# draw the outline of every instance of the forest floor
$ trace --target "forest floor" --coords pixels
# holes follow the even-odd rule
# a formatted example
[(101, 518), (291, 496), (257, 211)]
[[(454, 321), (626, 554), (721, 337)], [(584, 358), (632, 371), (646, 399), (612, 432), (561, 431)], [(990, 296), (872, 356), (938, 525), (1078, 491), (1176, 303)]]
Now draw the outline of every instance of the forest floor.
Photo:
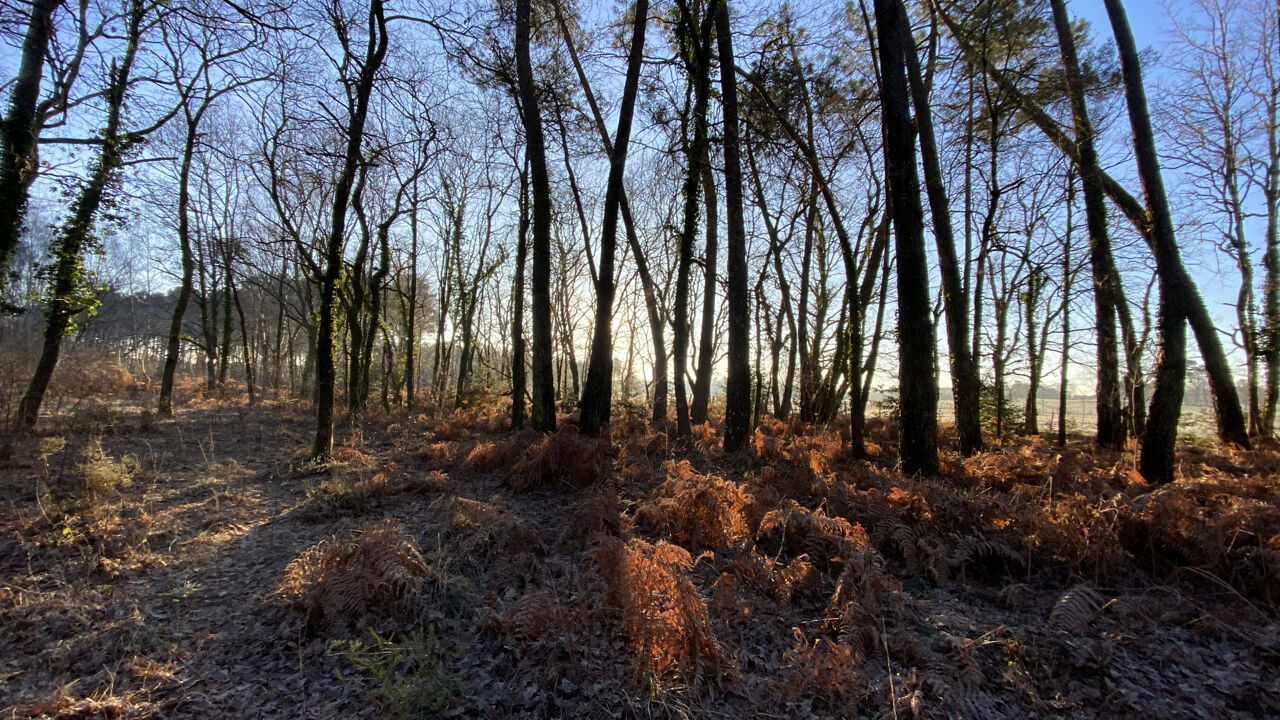
[(305, 408), (200, 402), (163, 422), (140, 410), (105, 405), (22, 442), (0, 471), (0, 718), (512, 717), (1240, 718), (1280, 716), (1280, 452), (1182, 448), (1180, 480), (1166, 487), (1149, 487), (1133, 472), (1134, 453), (1100, 453), (1078, 438), (1062, 449), (1038, 439), (1008, 439), (967, 460), (946, 449), (941, 477), (910, 479), (894, 473), (892, 430), (876, 425), (868, 459), (855, 459), (838, 433), (767, 420), (746, 452), (726, 457), (713, 426), (699, 427), (693, 448), (678, 451), (641, 421), (615, 421), (612, 440), (590, 441), (568, 428), (550, 436), (506, 433), (499, 408), (381, 419), (342, 435), (334, 462), (306, 463), (312, 422)]

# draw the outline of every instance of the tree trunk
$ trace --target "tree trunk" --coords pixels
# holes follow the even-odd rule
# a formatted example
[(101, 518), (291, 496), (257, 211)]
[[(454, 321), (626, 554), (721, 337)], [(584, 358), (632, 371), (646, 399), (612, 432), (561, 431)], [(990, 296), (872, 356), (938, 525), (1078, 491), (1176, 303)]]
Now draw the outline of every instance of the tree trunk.
[[(656, 425), (666, 420), (668, 399), (667, 369), (667, 356), (665, 340), (665, 321), (660, 311), (655, 283), (649, 269), (630, 210), (624, 187), (620, 196), (620, 209), (629, 247), (634, 255), (644, 295), (654, 349), (654, 381), (653, 402), (651, 422)], [(554, 7), (562, 35), (592, 114), (593, 120), (605, 150), (611, 159), (613, 154), (613, 144), (608, 133), (603, 116), (582, 66), (568, 27), (557, 3)]]
[(10, 263), (21, 237), (30, 186), (38, 173), (38, 137), (40, 130), (37, 112), (45, 58), (54, 30), (52, 16), (64, 0), (34, 0), (31, 5), (31, 13), (23, 43), (16, 77), (12, 85), (10, 106), (0, 125), (0, 292), (8, 285)]
[(1265, 326), (1263, 331), (1266, 372), (1266, 384), (1263, 423), (1264, 432), (1269, 437), (1274, 437), (1277, 404), (1280, 399), (1280, 72), (1277, 68), (1280, 63), (1273, 58), (1268, 71), (1270, 86), (1266, 96), (1266, 124), (1268, 163), (1264, 178), (1263, 187), (1267, 217), (1264, 262), (1265, 274), (1263, 295)]
[(512, 430), (520, 430), (524, 428), (526, 387), (524, 325), (524, 300), (525, 270), (527, 254), (527, 238), (529, 226), (529, 192), (527, 161), (520, 174), (519, 222), (518, 226), (516, 260), (516, 271), (512, 289), (513, 300), (512, 331), (512, 395), (511, 426)]
[(54, 259), (52, 283), (45, 309), (46, 324), (40, 357), (28, 387), (20, 402), (15, 426), (18, 433), (30, 430), (37, 422), (44, 396), (57, 364), (63, 338), (74, 329), (75, 316), (96, 303), (92, 288), (85, 286), (84, 252), (94, 242), (93, 231), (98, 210), (111, 182), (123, 164), (124, 154), (137, 139), (121, 132), (122, 116), (132, 68), (139, 44), (144, 8), (141, 0), (130, 0), (125, 50), (119, 62), (112, 62), (109, 72), (109, 83), (104, 92), (107, 115), (98, 156), (51, 248)]
[(710, 14), (699, 23), (688, 0), (676, 0), (680, 11), (678, 32), (684, 57), (688, 60), (689, 83), (693, 92), (692, 110), (685, 123), (692, 121), (694, 130), (692, 141), (688, 139), (686, 129), (685, 146), (688, 169), (682, 187), (683, 209), (681, 230), (677, 252), (678, 257), (673, 338), (674, 348), (674, 369), (673, 378), (677, 417), (677, 436), (683, 443), (690, 439), (693, 414), (685, 390), (692, 325), (689, 315), (689, 302), (692, 259), (698, 212), (698, 198), (703, 176), (703, 165), (706, 157), (705, 146), (707, 142), (706, 118), (710, 87), (708, 54), (714, 19)]
[(244, 363), (247, 393), (249, 406), (253, 406), (256, 402), (255, 385), (255, 369), (253, 364), (246, 319), (238, 291), (232, 287), (234, 306), (238, 316), (243, 346), (242, 358)]
[[(1244, 416), (1226, 357), (1215, 326), (1190, 276), (1182, 267), (1178, 281), (1190, 291), (1184, 296), (1186, 319), (1193, 332), (1204, 363), (1214, 405), (1219, 439), (1246, 447), (1250, 446)], [(1083, 149), (1067, 137), (1053, 119), (1025, 95), (998, 70), (987, 64), (984, 69), (1012, 99), (1029, 119), (1079, 167), (1085, 164), (1082, 157)], [(1143, 205), (1125, 190), (1123, 186), (1095, 164), (1093, 180), (1101, 184), (1102, 190), (1130, 220), (1154, 250), (1154, 241), (1150, 218)], [(971, 47), (953, 21), (946, 14), (941, 15), (963, 49), (969, 51)], [(1086, 188), (1086, 220), (1089, 214), (1088, 205), (1089, 193)]]
[(1093, 272), (1096, 319), (1097, 367), (1097, 444), (1119, 451), (1125, 445), (1126, 431), (1120, 399), (1116, 327), (1116, 295), (1118, 275), (1115, 271), (1106, 222), (1106, 205), (1100, 175), (1101, 171), (1094, 143), (1094, 131), (1088, 116), (1084, 88), (1073, 35), (1063, 0), (1051, 0), (1054, 21), (1064, 65), (1067, 88), (1070, 96), (1076, 135), (1077, 165), (1083, 184), (1087, 226), (1090, 240), (1090, 260)]
[(1037, 332), (1036, 315), (1044, 282), (1044, 269), (1037, 264), (1032, 269), (1028, 277), (1028, 286), (1023, 296), (1026, 319), (1026, 347), (1028, 355), (1029, 374), (1028, 389), (1024, 407), (1024, 423), (1023, 432), (1028, 435), (1039, 435), (1037, 394), (1039, 390), (1042, 359), (1037, 342)]
[(900, 25), (904, 13), (900, 0), (875, 0), (875, 10), (881, 82), (885, 167), (894, 222), (897, 265), (900, 407), (900, 456), (903, 473), (931, 475), (938, 472), (936, 445), (936, 413), (937, 395), (934, 368), (935, 347), (927, 262), (923, 233), (923, 217), (906, 78), (903, 42), (908, 30)]
[(329, 233), (325, 247), (323, 271), (320, 280), (320, 308), (317, 332), (316, 402), (316, 433), (310, 453), (312, 460), (326, 459), (331, 455), (333, 446), (333, 411), (336, 380), (335, 351), (337, 288), (344, 267), (343, 254), (346, 216), (360, 159), (364, 128), (374, 81), (387, 51), (388, 38), (382, 0), (371, 0), (368, 15), (368, 40), (366, 50), (354, 88), (354, 103), (349, 107), (350, 115), (343, 165), (335, 186)]
[(981, 450), (982, 442), (980, 418), (980, 381), (977, 368), (967, 342), (969, 329), (968, 298), (962, 285), (948, 200), (939, 160), (929, 101), (910, 33), (910, 25), (903, 19), (903, 28), (908, 44), (905, 55), (919, 134), (926, 189), (928, 194), (941, 276), (949, 346), (949, 355), (955, 419), (961, 454), (967, 457)]
[(728, 371), (726, 395), (724, 449), (726, 453), (737, 451), (744, 446), (751, 431), (750, 317), (745, 228), (743, 214), (743, 199), (736, 75), (729, 14), (728, 0), (718, 3), (716, 23), (723, 115), (727, 238)]
[(180, 360), (181, 342), (183, 323), (192, 293), (192, 284), (195, 268), (195, 262), (191, 246), (189, 209), (190, 201), (190, 175), (201, 112), (197, 112), (194, 116), (188, 114), (184, 145), (178, 180), (177, 233), (181, 255), (181, 278), (166, 345), (166, 354), (162, 373), (161, 390), (158, 401), (158, 414), (168, 417), (173, 415), (172, 399), (176, 370)]
[(1145, 479), (1152, 482), (1169, 482), (1175, 478), (1175, 443), (1183, 396), (1186, 365), (1186, 350), (1184, 297), (1189, 289), (1180, 282), (1181, 261), (1158, 161), (1137, 51), (1123, 7), (1118, 0), (1104, 0), (1116, 39), (1124, 82), (1126, 99), (1134, 140), (1135, 156), (1151, 220), (1161, 294), (1158, 321), (1160, 348), (1150, 412), (1140, 458), (1140, 469)]
[(406, 346), (404, 363), (406, 408), (410, 411), (414, 409), (416, 402), (416, 368), (415, 364), (418, 345), (418, 339), (416, 322), (418, 303), (418, 256), (419, 252), (418, 235), (418, 210), (419, 206), (418, 185), (416, 180), (413, 187), (412, 207), (410, 215), (410, 273), (406, 313)]
[(599, 280), (597, 287), (596, 317), (587, 376), (581, 403), (580, 429), (588, 435), (596, 435), (609, 424), (612, 395), (613, 353), (611, 328), (614, 293), (614, 260), (619, 209), (623, 190), (623, 178), (642, 61), (649, 0), (638, 0), (634, 8), (633, 34), (616, 136), (610, 156), (610, 168), (606, 190), (601, 245)]
[(700, 163), (706, 220), (705, 227), (704, 280), (703, 304), (698, 349), (698, 361), (692, 395), (691, 420), (695, 425), (707, 422), (714, 360), (715, 336), (715, 304), (717, 292), (718, 214), (718, 197), (709, 156), (708, 144), (704, 142), (701, 148), (702, 157)]
[(552, 356), (550, 284), (551, 198), (541, 118), (529, 52), (531, 0), (517, 0), (515, 35), (516, 68), (531, 179), (533, 228), (533, 260), (531, 290), (531, 307), (533, 319), (532, 376), (533, 405), (531, 423), (534, 430), (553, 431), (556, 425)]
[(1068, 375), (1070, 351), (1070, 316), (1071, 294), (1074, 275), (1071, 265), (1071, 250), (1073, 239), (1073, 218), (1076, 187), (1074, 171), (1068, 170), (1067, 177), (1067, 194), (1065, 238), (1063, 242), (1062, 279), (1062, 353), (1060, 373), (1058, 416), (1058, 446), (1066, 446), (1068, 400)]

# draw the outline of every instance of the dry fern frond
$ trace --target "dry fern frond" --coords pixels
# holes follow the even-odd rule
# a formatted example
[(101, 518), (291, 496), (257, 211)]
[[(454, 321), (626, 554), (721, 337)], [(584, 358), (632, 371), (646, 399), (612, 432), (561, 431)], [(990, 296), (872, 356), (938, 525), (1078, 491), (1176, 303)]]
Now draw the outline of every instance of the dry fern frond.
[(586, 493), (569, 508), (567, 525), (565, 531), (565, 538), (576, 546), (583, 546), (591, 538), (599, 534), (616, 535), (622, 533), (623, 521), (620, 511), (617, 494), (610, 490), (602, 488), (592, 492)]
[(498, 500), (483, 502), (461, 497), (451, 498), (451, 516), (449, 528), (454, 541), (457, 555), (475, 562), (484, 563), (499, 559), (513, 563), (519, 559), (525, 563), (525, 570), (531, 569), (532, 559), (545, 555), (546, 549), (540, 534), (532, 524), (516, 515)]
[(789, 499), (782, 508), (771, 511), (764, 516), (757, 531), (757, 544), (771, 555), (783, 554), (789, 557), (808, 555), (816, 563), (825, 568), (855, 562), (860, 565), (867, 565), (875, 552), (865, 531), (860, 525), (850, 523), (843, 518), (826, 516), (819, 511), (812, 511)]
[(400, 489), (409, 492), (443, 492), (449, 483), (447, 474), (439, 470), (432, 470), (425, 474), (415, 474), (405, 477), (400, 484)]
[(708, 609), (687, 574), (692, 565), (692, 557), (683, 548), (663, 542), (652, 544), (636, 539), (625, 542), (617, 538), (602, 538), (599, 546), (590, 554), (605, 580), (608, 591), (608, 604), (619, 612), (623, 632), (628, 639), (637, 659), (637, 676), (659, 684), (671, 674), (689, 680), (696, 680), (717, 668), (724, 655), (710, 628)]
[(425, 463), (432, 469), (443, 469), (456, 460), (457, 454), (457, 442), (437, 442), (425, 445), (416, 452), (416, 457)]
[(607, 450), (609, 444), (607, 440), (581, 437), (576, 425), (565, 424), (557, 431), (525, 449), (515, 464), (504, 477), (503, 484), (515, 490), (558, 487), (563, 484), (578, 488), (584, 488), (600, 482), (606, 477), (608, 465)]
[(715, 476), (698, 474), (686, 459), (679, 462), (669, 461), (663, 465), (668, 479), (656, 490), (656, 497), (643, 505), (636, 512), (637, 525), (662, 534), (675, 543), (693, 549), (722, 549), (732, 546), (750, 533), (748, 520), (756, 502), (743, 486)]
[(468, 454), (462, 463), (462, 467), (471, 472), (483, 473), (490, 472), (512, 464), (519, 453), (521, 445), (514, 441), (500, 440), (479, 442)]
[(272, 596), (276, 600), (305, 612), (309, 628), (322, 628), (350, 622), (362, 625), (374, 618), (386, 616), (409, 618), (416, 613), (430, 568), (423, 559), (415, 538), (389, 522), (366, 526), (343, 539), (332, 538), (313, 545), (287, 566)]
[(659, 431), (641, 435), (637, 434), (628, 436), (627, 440), (619, 454), (619, 461), (624, 463), (634, 458), (668, 452), (668, 437), (666, 433)]
[(341, 446), (335, 450), (333, 454), (334, 460), (343, 463), (366, 466), (372, 464), (373, 458), (357, 448), (349, 446)]
[(807, 698), (817, 698), (826, 710), (842, 710), (855, 706), (867, 688), (866, 678), (859, 670), (863, 657), (859, 649), (844, 643), (816, 637), (811, 643), (800, 628), (793, 629), (794, 645), (784, 653), (777, 685), (783, 696), (791, 703)]
[(723, 439), (718, 434), (714, 426), (709, 423), (691, 426), (691, 435), (694, 448), (701, 453), (708, 455), (723, 451)]
[(1056, 630), (1069, 633), (1074, 633), (1089, 624), (1100, 610), (1104, 601), (1102, 595), (1096, 590), (1086, 585), (1077, 585), (1069, 590), (1060, 597), (1050, 612), (1048, 619), (1049, 625)]

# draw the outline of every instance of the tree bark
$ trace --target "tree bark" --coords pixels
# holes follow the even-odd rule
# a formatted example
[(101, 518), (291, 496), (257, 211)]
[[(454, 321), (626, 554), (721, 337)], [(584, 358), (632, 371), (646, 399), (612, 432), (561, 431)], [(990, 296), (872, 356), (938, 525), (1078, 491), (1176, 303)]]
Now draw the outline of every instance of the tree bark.
[(6, 288), (9, 278), (9, 266), (20, 239), (27, 205), (29, 189), (38, 173), (38, 138), (40, 131), (37, 109), (46, 54), (54, 31), (52, 16), (64, 0), (34, 0), (31, 5), (31, 13), (22, 46), (16, 77), (12, 86), (10, 106), (0, 125), (0, 292)]
[(183, 153), (178, 180), (177, 233), (181, 256), (181, 278), (166, 345), (166, 354), (162, 374), (161, 389), (158, 401), (158, 413), (167, 417), (173, 416), (172, 400), (176, 369), (180, 359), (181, 342), (183, 323), (192, 293), (192, 284), (195, 268), (195, 262), (191, 246), (189, 209), (190, 203), (190, 176), (202, 107), (196, 114), (187, 116)]
[(980, 381), (977, 367), (967, 343), (969, 329), (968, 298), (962, 285), (950, 212), (950, 204), (943, 179), (932, 121), (930, 103), (910, 34), (910, 26), (904, 17), (902, 24), (907, 43), (905, 55), (919, 136), (926, 189), (928, 194), (943, 291), (950, 356), (950, 367), (957, 432), (961, 454), (967, 457), (981, 450), (983, 445), (980, 420)]
[(589, 365), (581, 403), (580, 428), (587, 435), (596, 435), (609, 423), (612, 397), (613, 353), (611, 328), (614, 293), (614, 261), (619, 208), (623, 191), (623, 178), (642, 61), (649, 0), (637, 0), (634, 11), (633, 34), (616, 136), (610, 156), (610, 170), (607, 182), (601, 242), (601, 252), (595, 323)]
[(132, 68), (138, 49), (144, 12), (142, 0), (131, 0), (127, 17), (126, 46), (120, 61), (111, 63), (108, 85), (104, 92), (107, 114), (98, 156), (51, 248), (54, 259), (50, 289), (45, 311), (46, 324), (41, 351), (33, 376), (20, 402), (15, 427), (19, 434), (33, 428), (37, 422), (44, 396), (57, 364), (63, 338), (73, 330), (75, 317), (96, 303), (96, 298), (87, 296), (93, 289), (85, 287), (84, 251), (94, 242), (93, 231), (98, 211), (112, 181), (123, 165), (124, 153), (139, 139), (121, 131), (123, 112)]
[(1119, 0), (1104, 0), (1117, 42), (1138, 168), (1152, 223), (1152, 230), (1161, 294), (1159, 306), (1158, 327), (1160, 346), (1150, 412), (1139, 463), (1142, 476), (1150, 482), (1172, 482), (1175, 472), (1175, 445), (1184, 389), (1186, 365), (1185, 351), (1186, 347), (1184, 298), (1189, 290), (1180, 280), (1182, 265), (1160, 170), (1137, 51), (1124, 9)]
[(333, 411), (336, 381), (335, 350), (337, 290), (344, 264), (343, 255), (346, 216), (360, 159), (364, 128), (376, 75), (386, 55), (388, 42), (383, 0), (370, 0), (367, 24), (368, 37), (365, 54), (354, 88), (354, 103), (350, 108), (350, 120), (342, 168), (335, 186), (329, 233), (326, 241), (323, 270), (320, 280), (320, 303), (317, 333), (316, 388), (316, 433), (310, 453), (312, 460), (326, 459), (331, 455), (333, 447)]
[(1090, 244), (1090, 260), (1093, 273), (1096, 319), (1097, 365), (1097, 444), (1116, 450), (1123, 448), (1127, 437), (1120, 398), (1116, 327), (1117, 289), (1118, 274), (1115, 270), (1107, 228), (1105, 199), (1100, 174), (1101, 170), (1094, 143), (1094, 131), (1088, 115), (1082, 78), (1073, 35), (1063, 0), (1051, 0), (1053, 18), (1063, 60), (1067, 87), (1071, 102), (1076, 135), (1076, 163), (1081, 176)]
[(551, 311), (550, 292), (551, 197), (541, 116), (530, 56), (530, 32), (531, 0), (518, 0), (516, 9), (515, 48), (518, 90), (520, 95), (531, 181), (533, 267), (531, 280), (532, 346), (532, 428), (539, 431), (553, 431), (556, 425), (555, 392), (552, 363)]
[(516, 270), (512, 291), (513, 299), (512, 332), (512, 393), (511, 426), (512, 430), (524, 429), (525, 413), (526, 374), (525, 365), (524, 314), (524, 294), (529, 222), (529, 189), (527, 161), (520, 174), (520, 197), (519, 204), (520, 212), (517, 239)]
[[(1192, 280), (1183, 267), (1178, 281), (1191, 291), (1185, 298), (1186, 319), (1192, 330), (1205, 365), (1215, 410), (1219, 440), (1249, 447), (1249, 441), (1244, 415), (1225, 354), (1212, 319)], [(1012, 99), (1033, 123), (1079, 167), (1082, 163), (1081, 150), (1045, 111), (1028, 98), (1007, 78), (995, 68), (987, 64), (984, 69)], [(1127, 192), (1121, 184), (1099, 168), (1094, 174), (1094, 179), (1101, 184), (1103, 191), (1130, 220), (1155, 252), (1151, 219), (1143, 205)], [(954, 21), (944, 13), (940, 15), (964, 50), (972, 49)], [(1086, 205), (1086, 221), (1090, 214)]]
[(906, 78), (903, 41), (908, 31), (900, 25), (904, 13), (900, 0), (875, 0), (875, 11), (881, 81), (882, 116), (885, 164), (894, 223), (897, 264), (900, 406), (900, 458), (903, 473), (931, 475), (938, 472), (936, 445), (936, 413), (937, 395), (934, 368), (935, 346), (927, 263), (923, 232), (923, 217)]
[(717, 3), (716, 26), (720, 68), (720, 80), (723, 110), (725, 177), (725, 199), (727, 226), (727, 301), (729, 318), (724, 447), (726, 453), (737, 451), (744, 446), (751, 431), (751, 385), (749, 352), (750, 316), (740, 148), (736, 72), (731, 34), (728, 0)]

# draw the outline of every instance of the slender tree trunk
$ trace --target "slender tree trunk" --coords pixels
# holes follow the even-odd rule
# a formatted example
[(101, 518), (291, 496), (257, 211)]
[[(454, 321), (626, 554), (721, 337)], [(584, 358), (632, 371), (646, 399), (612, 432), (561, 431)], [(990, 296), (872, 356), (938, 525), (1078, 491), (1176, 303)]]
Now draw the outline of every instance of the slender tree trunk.
[[(1266, 98), (1268, 163), (1263, 182), (1267, 217), (1264, 262), (1265, 274), (1263, 295), (1265, 326), (1263, 331), (1266, 372), (1265, 408), (1263, 415), (1263, 427), (1267, 437), (1275, 437), (1276, 406), (1280, 398), (1280, 73), (1275, 70), (1280, 61), (1271, 57), (1269, 74), (1271, 85)], [(1278, 29), (1272, 26), (1273, 33)]]
[(532, 384), (533, 405), (531, 422), (533, 429), (540, 431), (554, 431), (556, 424), (552, 357), (550, 285), (551, 198), (541, 117), (529, 52), (531, 0), (517, 0), (515, 35), (515, 47), (517, 78), (526, 138), (526, 151), (530, 167), (531, 185), (533, 263), (531, 289), (531, 307), (533, 319)]
[(1106, 221), (1106, 209), (1098, 159), (1094, 143), (1094, 132), (1088, 116), (1083, 84), (1073, 36), (1063, 0), (1051, 0), (1054, 23), (1066, 72), (1066, 82), (1071, 102), (1076, 135), (1077, 165), (1083, 185), (1087, 226), (1090, 239), (1090, 260), (1093, 271), (1096, 319), (1097, 357), (1097, 444), (1117, 450), (1125, 445), (1126, 432), (1120, 400), (1116, 328), (1116, 283), (1118, 276), (1114, 269)]
[(980, 415), (980, 381), (977, 367), (967, 343), (969, 330), (968, 299), (963, 288), (956, 250), (948, 199), (940, 165), (932, 121), (930, 104), (910, 34), (910, 25), (903, 19), (903, 28), (907, 35), (906, 61), (915, 110), (916, 125), (919, 133), (926, 189), (928, 194), (941, 276), (950, 354), (949, 358), (956, 426), (961, 454), (968, 457), (982, 449)]
[(189, 209), (190, 201), (190, 175), (201, 114), (187, 115), (183, 154), (178, 178), (177, 233), (181, 255), (181, 277), (167, 341), (158, 407), (159, 414), (168, 417), (173, 415), (172, 402), (175, 376), (180, 357), (183, 323), (192, 293), (192, 284), (195, 268), (195, 262), (191, 246)]
[[(718, 214), (718, 196), (709, 157), (708, 144), (704, 142), (701, 149), (702, 155), (700, 164), (702, 179), (706, 220), (705, 228), (704, 281), (703, 303), (698, 350), (698, 361), (692, 395), (691, 420), (695, 425), (707, 422), (714, 360), (715, 336), (715, 304), (717, 292)], [(723, 3), (729, 0), (716, 0)]]
[(881, 81), (885, 166), (894, 223), (897, 264), (900, 404), (901, 411), (900, 452), (902, 471), (908, 475), (937, 473), (935, 351), (927, 261), (923, 235), (923, 218), (907, 86), (903, 43), (907, 30), (900, 25), (904, 12), (900, 0), (875, 0), (875, 11)]
[(594, 331), (587, 376), (581, 404), (580, 428), (587, 435), (596, 435), (609, 423), (612, 397), (613, 349), (611, 326), (614, 294), (614, 260), (619, 209), (623, 190), (623, 178), (642, 61), (649, 0), (638, 0), (634, 8), (633, 34), (617, 131), (610, 159), (610, 170), (607, 183), (601, 241), (601, 256)]
[(1189, 289), (1180, 282), (1181, 260), (1160, 171), (1137, 51), (1123, 7), (1118, 0), (1104, 0), (1116, 39), (1124, 81), (1126, 99), (1134, 140), (1135, 156), (1151, 219), (1161, 293), (1158, 321), (1160, 348), (1150, 412), (1140, 458), (1140, 471), (1149, 482), (1169, 482), (1175, 478), (1175, 443), (1183, 396), (1186, 365), (1185, 311), (1183, 299)]
[(109, 71), (109, 83), (104, 92), (107, 110), (99, 153), (71, 209), (70, 215), (55, 238), (51, 250), (54, 260), (51, 286), (45, 309), (46, 324), (41, 352), (33, 376), (19, 404), (16, 429), (19, 433), (32, 429), (37, 422), (44, 396), (57, 364), (63, 339), (74, 327), (74, 318), (95, 302), (85, 284), (83, 254), (92, 241), (96, 216), (110, 183), (123, 165), (124, 154), (135, 139), (121, 131), (122, 118), (131, 71), (139, 44), (144, 8), (141, 0), (130, 0), (125, 50), (119, 62), (113, 61)]
[[(667, 378), (668, 374), (665, 335), (665, 322), (659, 307), (656, 285), (650, 272), (643, 248), (639, 244), (638, 236), (630, 210), (624, 187), (620, 199), (620, 208), (628, 244), (635, 258), (645, 300), (654, 350), (654, 385), (651, 423), (657, 424), (665, 421), (667, 416), (668, 392)], [(603, 116), (582, 66), (571, 34), (557, 3), (554, 8), (562, 35), (592, 114), (593, 120), (607, 154), (611, 159), (614, 151)]]
[[(1212, 319), (1190, 276), (1181, 267), (1178, 281), (1190, 291), (1184, 298), (1186, 319), (1194, 334), (1205, 368), (1214, 405), (1219, 439), (1246, 447), (1250, 446), (1244, 415), (1225, 354)], [(1083, 148), (1068, 138), (1053, 119), (1025, 95), (999, 71), (988, 64), (983, 68), (1009, 95), (1027, 117), (1079, 167), (1089, 164), (1082, 158)], [(1123, 186), (1094, 163), (1092, 178), (1141, 233), (1153, 250), (1155, 243), (1151, 220), (1144, 206), (1125, 190)], [(972, 49), (963, 34), (949, 17), (943, 13), (942, 17), (963, 49), (967, 51)], [(1086, 220), (1089, 214), (1089, 191), (1086, 186)]]
[(1024, 407), (1024, 425), (1023, 432), (1028, 435), (1039, 435), (1037, 395), (1039, 391), (1042, 358), (1037, 343), (1037, 332), (1036, 315), (1044, 282), (1044, 269), (1038, 265), (1033, 267), (1028, 277), (1028, 286), (1023, 296), (1026, 319), (1026, 346), (1028, 355), (1029, 375), (1028, 389)]
[(802, 422), (812, 422), (814, 418), (813, 407), (813, 367), (814, 363), (810, 346), (809, 323), (809, 302), (811, 294), (811, 276), (818, 188), (816, 178), (811, 178), (812, 187), (807, 199), (807, 217), (801, 265), (801, 281), (797, 323), (797, 344), (799, 355), (799, 379), (800, 391), (799, 414)]
[(360, 159), (364, 128), (375, 77), (386, 55), (388, 42), (383, 0), (370, 0), (367, 24), (368, 38), (366, 50), (355, 85), (343, 165), (335, 187), (331, 215), (331, 225), (325, 248), (317, 332), (316, 395), (316, 434), (309, 456), (315, 460), (329, 458), (333, 447), (333, 411), (336, 382), (335, 350), (337, 290), (344, 264), (343, 249), (347, 213)]
[(1070, 340), (1071, 294), (1074, 276), (1071, 264), (1071, 252), (1074, 226), (1073, 219), (1076, 188), (1075, 173), (1068, 169), (1067, 178), (1067, 193), (1065, 238), (1063, 242), (1062, 279), (1062, 353), (1060, 374), (1058, 417), (1058, 446), (1066, 446), (1068, 401), (1068, 376), (1070, 349)]
[(38, 137), (40, 130), (37, 112), (46, 54), (54, 31), (52, 16), (64, 0), (33, 0), (16, 76), (12, 86), (10, 106), (0, 125), (0, 292), (8, 285), (10, 263), (20, 240), (30, 186), (38, 173)]
[[(678, 32), (684, 56), (688, 59), (688, 81), (693, 93), (692, 110), (684, 119), (685, 146), (688, 169), (682, 187), (683, 208), (681, 232), (679, 238), (673, 339), (674, 347), (674, 369), (673, 378), (677, 417), (677, 437), (684, 443), (690, 438), (693, 413), (686, 395), (686, 389), (690, 336), (692, 330), (689, 309), (692, 258), (698, 215), (698, 200), (706, 154), (706, 119), (710, 90), (708, 53), (714, 21), (710, 14), (700, 23), (692, 10), (689, 0), (676, 0), (680, 11)], [(687, 137), (688, 122), (693, 123), (693, 139)]]
[(218, 384), (219, 388), (225, 388), (230, 360), (233, 332), (233, 323), (232, 314), (233, 308), (234, 280), (232, 272), (233, 260), (233, 240), (230, 236), (223, 241), (223, 301), (222, 316), (223, 322), (221, 344), (219, 355)]
[(419, 204), (418, 185), (416, 180), (413, 187), (412, 206), (410, 214), (410, 267), (409, 286), (407, 295), (406, 322), (406, 344), (404, 365), (406, 408), (411, 412), (416, 404), (416, 360), (418, 345), (418, 338), (416, 321), (418, 309), (418, 257), (419, 253), (418, 234), (418, 212)]
[(238, 317), (243, 346), (242, 357), (245, 369), (246, 385), (249, 405), (253, 406), (256, 402), (255, 381), (255, 373), (245, 315), (238, 291), (233, 287), (233, 302)]
[(718, 3), (716, 22), (723, 115), (726, 214), (727, 218), (727, 302), (729, 319), (724, 448), (727, 453), (739, 450), (744, 446), (751, 431), (750, 364), (750, 319), (746, 241), (743, 213), (743, 199), (736, 75), (729, 14), (728, 0)]
[(1248, 407), (1248, 427), (1251, 436), (1256, 436), (1263, 432), (1263, 420), (1259, 394), (1258, 370), (1261, 345), (1256, 327), (1257, 310), (1254, 294), (1254, 270), (1244, 226), (1244, 213), (1239, 185), (1239, 167), (1235, 152), (1236, 142), (1229, 124), (1225, 124), (1226, 148), (1225, 166), (1223, 170), (1223, 179), (1232, 217), (1230, 240), (1241, 277), (1241, 282), (1237, 297), (1236, 309), (1246, 361), (1246, 388)]
[(520, 194), (519, 205), (520, 211), (517, 240), (516, 261), (516, 272), (512, 287), (513, 303), (512, 328), (512, 397), (511, 426), (512, 430), (520, 430), (524, 428), (526, 383), (524, 325), (524, 302), (525, 270), (527, 254), (527, 238), (529, 226), (529, 189), (527, 161), (520, 174)]

